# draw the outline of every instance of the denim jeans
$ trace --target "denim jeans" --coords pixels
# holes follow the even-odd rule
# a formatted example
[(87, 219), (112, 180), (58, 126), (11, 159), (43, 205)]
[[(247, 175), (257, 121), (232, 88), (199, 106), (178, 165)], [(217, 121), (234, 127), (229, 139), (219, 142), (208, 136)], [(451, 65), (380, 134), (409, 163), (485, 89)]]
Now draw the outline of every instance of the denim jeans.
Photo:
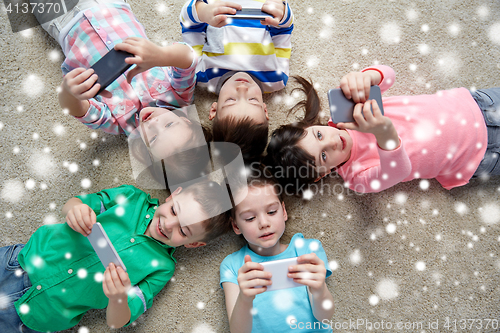
[(488, 143), (486, 152), (482, 161), (475, 172), (474, 177), (477, 177), (489, 175), (500, 175), (500, 163), (499, 159), (500, 155), (500, 88), (496, 88), (482, 89), (471, 92), (472, 96), (477, 103), (481, 110), (487, 127), (488, 139)]
[(25, 244), (18, 244), (0, 248), (0, 322), (1, 332), (6, 333), (14, 333), (23, 332), (34, 333), (35, 331), (30, 329), (23, 324), (14, 306), (14, 302), (23, 296), (26, 291), (31, 287), (31, 283), (26, 272), (21, 267), (17, 259), (19, 253), (23, 248)]

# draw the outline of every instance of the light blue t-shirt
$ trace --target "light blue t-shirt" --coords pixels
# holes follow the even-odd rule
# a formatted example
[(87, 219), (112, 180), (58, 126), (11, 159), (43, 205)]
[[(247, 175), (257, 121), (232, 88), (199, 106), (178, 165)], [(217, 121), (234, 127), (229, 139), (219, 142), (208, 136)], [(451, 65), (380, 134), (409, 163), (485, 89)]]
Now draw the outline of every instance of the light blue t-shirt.
[[(313, 314), (306, 286), (265, 292), (255, 296), (253, 304), (253, 314), (252, 333), (273, 332), (322, 332), (320, 333), (332, 332), (329, 322), (324, 324), (316, 320)], [(237, 279), (238, 271), (244, 263), (244, 258), (246, 254), (250, 255), (253, 262), (262, 262), (290, 258), (314, 252), (324, 263), (327, 270), (326, 277), (329, 277), (332, 273), (328, 266), (328, 261), (324, 250), (319, 240), (313, 239), (305, 239), (301, 233), (297, 233), (292, 238), (286, 250), (275, 256), (261, 256), (252, 251), (247, 245), (238, 251), (227, 256), (220, 265), (220, 283), (222, 288), (222, 282), (231, 282), (238, 285)]]

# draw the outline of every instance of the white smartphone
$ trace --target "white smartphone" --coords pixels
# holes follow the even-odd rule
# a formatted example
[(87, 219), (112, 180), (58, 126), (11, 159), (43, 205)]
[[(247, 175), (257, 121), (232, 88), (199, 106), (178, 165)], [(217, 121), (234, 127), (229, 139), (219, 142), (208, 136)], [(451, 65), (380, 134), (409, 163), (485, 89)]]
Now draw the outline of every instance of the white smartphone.
[[(348, 122), (354, 122), (353, 114), (355, 103), (351, 99), (347, 99), (340, 88), (335, 89), (328, 90), (328, 97), (330, 109), (330, 112), (333, 123)], [(371, 86), (370, 91), (369, 99), (374, 99), (377, 103), (383, 116), (384, 113), (380, 88), (377, 84), (373, 86)]]
[(117, 266), (121, 266), (125, 272), (126, 268), (114, 247), (113, 246), (102, 226), (98, 221), (97, 223), (93, 225), (91, 233), (87, 237), (100, 260), (104, 267), (104, 268), (108, 268), (109, 263), (113, 263)]
[(234, 19), (252, 19), (263, 20), (267, 17), (273, 17), (272, 15), (265, 12), (261, 11), (261, 9), (255, 8), (242, 8), (242, 10), (238, 10), (237, 9), (236, 14), (228, 14), (226, 15)]
[(287, 276), (288, 272), (288, 267), (292, 265), (298, 265), (297, 257), (293, 258), (289, 258), (259, 263), (264, 266), (264, 271), (271, 272), (272, 276), (271, 280), (273, 285), (268, 286), (266, 291), (270, 291), (304, 286), (304, 285), (293, 281), (293, 279)]

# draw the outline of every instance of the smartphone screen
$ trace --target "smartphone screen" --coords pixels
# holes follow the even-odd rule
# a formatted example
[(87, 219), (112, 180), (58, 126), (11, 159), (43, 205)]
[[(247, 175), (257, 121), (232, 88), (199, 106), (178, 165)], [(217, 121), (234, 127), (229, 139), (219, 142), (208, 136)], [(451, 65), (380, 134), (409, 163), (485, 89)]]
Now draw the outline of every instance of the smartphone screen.
[[(348, 122), (354, 122), (353, 114), (355, 103), (351, 99), (347, 99), (340, 88), (336, 89), (332, 89), (328, 91), (328, 97), (330, 109), (330, 112), (333, 123)], [(374, 99), (377, 103), (383, 116), (384, 113), (381, 94), (380, 88), (377, 84), (373, 86), (371, 86), (370, 91), (369, 99)]]
[(259, 263), (264, 266), (264, 271), (272, 272), (272, 285), (268, 286), (266, 291), (270, 291), (304, 286), (304, 285), (293, 281), (293, 279), (288, 277), (288, 267), (292, 265), (298, 265), (297, 258), (298, 257), (290, 258), (284, 259), (265, 262)]
[(132, 54), (127, 52), (111, 49), (110, 51), (94, 64), (91, 68), (93, 68), (95, 73), (98, 77), (96, 84), (98, 83), (101, 85), (100, 89), (96, 95), (100, 93), (115, 80), (129, 68), (133, 65), (125, 63), (125, 58), (135, 56)]
[(242, 10), (238, 10), (237, 9), (236, 14), (228, 14), (229, 17), (236, 19), (250, 19), (263, 20), (267, 17), (273, 17), (272, 15), (265, 12), (261, 11), (261, 9), (255, 8), (243, 8)]
[(102, 226), (98, 221), (97, 223), (93, 225), (91, 233), (87, 237), (100, 260), (104, 267), (104, 268), (108, 268), (109, 263), (113, 263), (117, 266), (121, 266), (126, 272), (126, 268), (114, 247), (113, 246)]

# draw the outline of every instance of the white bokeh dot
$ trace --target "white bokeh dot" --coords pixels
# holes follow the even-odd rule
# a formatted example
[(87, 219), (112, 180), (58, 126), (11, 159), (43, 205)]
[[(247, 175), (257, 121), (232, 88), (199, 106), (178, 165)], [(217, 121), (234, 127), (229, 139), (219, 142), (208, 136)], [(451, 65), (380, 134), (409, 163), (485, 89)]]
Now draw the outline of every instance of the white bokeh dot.
[(421, 261), (417, 261), (419, 262), (416, 262), (415, 267), (418, 271), (423, 271), (426, 269), (426, 265), (425, 262)]
[(81, 180), (81, 184), (82, 188), (87, 189), (91, 187), (92, 183), (90, 179), (86, 178), (85, 178)]
[(83, 279), (87, 277), (87, 273), (88, 274), (86, 269), (82, 268), (77, 271), (77, 276), (81, 279)]

